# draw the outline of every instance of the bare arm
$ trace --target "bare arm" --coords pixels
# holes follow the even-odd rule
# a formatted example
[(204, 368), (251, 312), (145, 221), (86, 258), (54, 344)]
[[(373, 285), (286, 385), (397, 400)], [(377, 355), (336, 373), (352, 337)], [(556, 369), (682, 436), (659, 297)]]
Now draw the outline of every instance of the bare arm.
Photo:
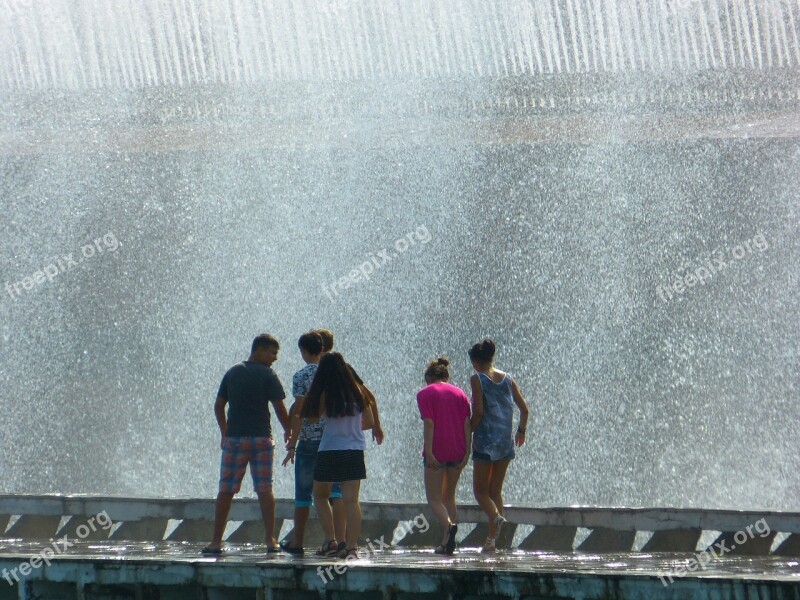
[(304, 406), (305, 396), (297, 396), (293, 405), (294, 410), (291, 416), (291, 429), (289, 439), (287, 443), (287, 448), (296, 448), (302, 426), (302, 418), (300, 415)]
[(472, 432), (474, 432), (483, 418), (484, 407), (482, 390), (479, 377), (477, 374), (470, 377), (473, 405), (473, 411), (470, 423)]
[[(295, 400), (292, 404), (288, 410), (288, 416), (289, 422), (293, 427), (293, 422), (296, 411), (296, 406), (297, 402)], [(284, 431), (284, 440), (285, 444), (288, 444), (291, 435), (291, 431)]]
[(433, 420), (429, 418), (423, 419), (424, 427), (424, 447), (426, 467), (435, 470), (439, 469), (441, 465), (433, 454), (433, 445), (434, 425)]
[(520, 412), (520, 420), (518, 429), (515, 435), (515, 442), (517, 446), (522, 446), (525, 441), (529, 412), (528, 407), (515, 381), (512, 378), (512, 387), (513, 399)]
[(290, 431), (291, 426), (288, 413), (284, 403), (284, 399), (282, 398), (273, 402), (278, 420), (283, 428), (285, 433)]
[(375, 396), (367, 386), (363, 385), (362, 384), (361, 389), (364, 396), (370, 404), (370, 410), (372, 414), (373, 425), (372, 428), (372, 435), (378, 445), (382, 444), (384, 439), (384, 434), (381, 426), (380, 417)]
[(459, 463), (458, 468), (464, 468), (468, 462), (471, 450), (471, 445), (472, 431), (470, 417), (466, 417), (464, 421), (464, 434), (465, 438), (466, 450), (465, 454), (461, 462)]
[(217, 396), (215, 403), (214, 410), (216, 418), (220, 430), (222, 441), (221, 446), (227, 434), (227, 424), (225, 408), (227, 404), (227, 400), (219, 396)]
[(372, 429), (374, 425), (374, 418), (373, 405), (369, 403), (368, 399), (366, 403), (362, 412), (362, 430)]
[(302, 418), (300, 416), (304, 403), (304, 396), (297, 396), (289, 412), (291, 430), (286, 436), (286, 443), (287, 455), (281, 465), (286, 466), (289, 462), (294, 463), (296, 449), (302, 425)]

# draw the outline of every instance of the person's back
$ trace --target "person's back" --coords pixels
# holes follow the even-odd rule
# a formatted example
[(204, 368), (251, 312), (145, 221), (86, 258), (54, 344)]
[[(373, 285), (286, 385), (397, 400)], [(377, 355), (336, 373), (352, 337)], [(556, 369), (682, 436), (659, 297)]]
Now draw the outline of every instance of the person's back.
[(271, 437), (269, 402), (283, 397), (283, 391), (277, 376), (272, 368), (258, 362), (246, 360), (230, 368), (223, 378), (218, 395), (228, 401), (228, 422), (227, 437), (251, 436), (256, 437)]
[(289, 431), (289, 417), (283, 402), (285, 394), (281, 384), (271, 365), (277, 360), (280, 346), (276, 338), (268, 334), (259, 334), (252, 342), (249, 359), (228, 369), (220, 384), (214, 406), (214, 411), (221, 437), (220, 445), (221, 449), (219, 489), (216, 502), (214, 530), (211, 542), (201, 550), (203, 554), (219, 555), (222, 551), (222, 538), (233, 498), (240, 490), (242, 479), (249, 464), (255, 492), (258, 497), (265, 528), (265, 540), (269, 552), (279, 551), (274, 535), (274, 501), (272, 471), (274, 442), (272, 438), (269, 406), (271, 402), (285, 433)]
[[(477, 372), (483, 393), (483, 417), (474, 432), (474, 447), (476, 451), (489, 455), (494, 461), (514, 453), (513, 421), (514, 405), (512, 379), (509, 374), (505, 373), (500, 381), (496, 382), (487, 373)], [(501, 372), (495, 370), (496, 375)]]
[(320, 451), (343, 450), (366, 450), (366, 438), (363, 433), (362, 424), (363, 414), (356, 411), (354, 415), (335, 417), (327, 416), (325, 422), (325, 427), (319, 449)]
[(432, 382), (417, 393), (417, 400), (421, 415), (423, 419), (428, 418), (433, 421), (434, 427), (433, 447), (432, 451), (438, 462), (460, 462), (467, 451), (464, 433), (464, 421), (470, 417), (470, 408), (469, 401), (463, 390), (447, 382)]

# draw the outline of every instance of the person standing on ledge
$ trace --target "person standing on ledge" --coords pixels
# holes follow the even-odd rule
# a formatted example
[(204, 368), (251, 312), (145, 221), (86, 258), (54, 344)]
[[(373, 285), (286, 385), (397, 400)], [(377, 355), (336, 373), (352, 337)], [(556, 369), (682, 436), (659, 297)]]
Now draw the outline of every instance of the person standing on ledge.
[[(383, 443), (385, 435), (382, 429), (376, 398), (370, 388), (365, 385), (363, 381), (353, 367), (348, 362), (347, 366), (354, 378), (356, 382), (361, 388), (371, 408), (374, 425), (372, 429), (372, 438), (379, 446)], [(332, 351), (334, 346), (334, 337), (332, 332), (327, 329), (322, 328), (315, 330), (322, 337), (323, 343), (323, 352), (327, 353)]]
[[(295, 398), (295, 402), (289, 412), (292, 425), (290, 439), (287, 444), (287, 455), (282, 464), (294, 463), (295, 479), (295, 495), (294, 526), (291, 540), (282, 540), (279, 545), (285, 552), (295, 555), (304, 555), (303, 545), (306, 526), (309, 518), (311, 505), (315, 464), (325, 425), (324, 416), (314, 426), (301, 416), (306, 396), (316, 373), (324, 348), (322, 337), (315, 330), (302, 335), (299, 339), (298, 344), (302, 358), (307, 365), (294, 374), (292, 394)], [(330, 498), (333, 512), (335, 536), (344, 541), (345, 534), (346, 515), (339, 483), (334, 483)]]
[(424, 442), (423, 453), (424, 481), (428, 505), (441, 525), (443, 532), (442, 542), (433, 550), (437, 554), (453, 555), (456, 546), (457, 522), (456, 490), (462, 470), (469, 460), (469, 450), (471, 437), (470, 406), (467, 396), (461, 389), (449, 383), (449, 360), (443, 356), (430, 362), (424, 374), (426, 385), (417, 395), (418, 408), (424, 424), (423, 430)]
[[(272, 436), (268, 403), (273, 403), (276, 414), (286, 433), (290, 428), (288, 414), (284, 404), (285, 392), (271, 365), (278, 359), (279, 342), (270, 334), (260, 334), (253, 340), (249, 358), (228, 370), (223, 377), (217, 396), (214, 409), (221, 436), (221, 456), (219, 490), (216, 501), (214, 534), (210, 544), (202, 549), (203, 554), (217, 555), (222, 553), (222, 540), (234, 494), (239, 492), (246, 467), (249, 463), (254, 487), (257, 494), (265, 528), (265, 539), (268, 552), (279, 552), (274, 533), (275, 523), (275, 502), (272, 486), (272, 474), (274, 443)], [(228, 408), (227, 420), (225, 409), (227, 404)]]
[[(492, 340), (486, 339), (469, 349), (469, 357), (476, 372), (470, 379), (472, 393), (473, 411), (471, 422), (473, 434), (473, 486), (475, 498), (489, 519), (489, 533), (481, 552), (490, 553), (496, 551), (496, 542), (503, 524), (507, 522), (503, 515), (502, 489), (506, 472), (511, 460), (515, 457), (515, 447), (524, 445), (529, 411), (525, 401), (512, 377), (494, 367), (495, 344)], [(515, 404), (520, 409), (520, 423), (514, 435), (513, 431), (513, 408)]]
[[(361, 480), (366, 479), (366, 469), (364, 456), (366, 442), (363, 430), (372, 428), (373, 420), (368, 398), (356, 381), (341, 354), (337, 352), (329, 352), (322, 357), (300, 414), (312, 425), (324, 416), (326, 421), (315, 464), (313, 490), (314, 505), (325, 535), (325, 540), (318, 553), (327, 556), (337, 555), (341, 558), (357, 557), (361, 523), (359, 496)], [(337, 543), (331, 506), (329, 500), (334, 483), (340, 483), (346, 511), (345, 546), (341, 551)]]

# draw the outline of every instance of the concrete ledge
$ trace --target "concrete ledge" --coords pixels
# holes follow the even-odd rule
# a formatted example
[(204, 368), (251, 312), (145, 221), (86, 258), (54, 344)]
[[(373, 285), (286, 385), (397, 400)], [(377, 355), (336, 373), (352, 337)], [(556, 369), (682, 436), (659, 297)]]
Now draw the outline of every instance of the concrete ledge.
[[(800, 556), (800, 513), (679, 509), (672, 508), (528, 507), (508, 506), (505, 511), (510, 523), (501, 536), (500, 547), (510, 547), (516, 525), (533, 525), (535, 530), (518, 545), (521, 550), (571, 551), (577, 527), (592, 530), (577, 550), (592, 552), (625, 552), (631, 550), (636, 531), (654, 532), (642, 550), (646, 552), (693, 552), (703, 530), (728, 532), (719, 541), (726, 541), (762, 520), (769, 526), (770, 536), (750, 536), (748, 543), (734, 550), (735, 554), (750, 555), (768, 554), (776, 533), (791, 534), (779, 547), (777, 555)], [(102, 512), (116, 525), (110, 539), (139, 541), (162, 540), (170, 520), (179, 522), (167, 539), (191, 542), (210, 540), (214, 509), (214, 499), (165, 498), (136, 498), (72, 495), (12, 495), (0, 495), (0, 524), (5, 538), (47, 539), (57, 534), (75, 536), (81, 524)], [(399, 523), (425, 515), (431, 528), (424, 534), (414, 528), (401, 544), (408, 547), (435, 545), (441, 532), (425, 503), (362, 502), (363, 525), (362, 538), (391, 540)], [(228, 539), (237, 543), (264, 543), (259, 505), (255, 498), (237, 498), (233, 504), (229, 520), (244, 522)], [(487, 532), (485, 517), (476, 505), (459, 506), (460, 523), (478, 525), (463, 541), (462, 545), (482, 546)], [(293, 518), (294, 506), (290, 499), (277, 499), (276, 504), (276, 524), (279, 529), (284, 520)], [(310, 548), (319, 545), (322, 541), (313, 511), (305, 544)], [(91, 531), (87, 539), (105, 539), (106, 531)], [(7, 529), (11, 515), (22, 515)], [(72, 517), (58, 531), (63, 517)]]
[(580, 545), (576, 550), (587, 552), (601, 553), (610, 552), (630, 552), (635, 538), (635, 531), (624, 531), (606, 528), (595, 528), (589, 535)]
[(642, 548), (642, 552), (694, 552), (703, 530), (695, 528), (686, 530), (660, 531), (655, 532), (648, 542)]

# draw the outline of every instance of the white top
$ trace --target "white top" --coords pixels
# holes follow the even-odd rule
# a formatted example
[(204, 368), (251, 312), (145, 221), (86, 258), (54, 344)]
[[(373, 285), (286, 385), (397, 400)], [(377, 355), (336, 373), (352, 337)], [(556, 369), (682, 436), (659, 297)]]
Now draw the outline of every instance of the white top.
[(332, 417), (326, 417), (325, 426), (321, 441), (319, 447), (319, 451), (350, 450), (366, 450), (366, 440), (362, 428), (362, 413), (356, 413), (355, 415), (336, 418)]

